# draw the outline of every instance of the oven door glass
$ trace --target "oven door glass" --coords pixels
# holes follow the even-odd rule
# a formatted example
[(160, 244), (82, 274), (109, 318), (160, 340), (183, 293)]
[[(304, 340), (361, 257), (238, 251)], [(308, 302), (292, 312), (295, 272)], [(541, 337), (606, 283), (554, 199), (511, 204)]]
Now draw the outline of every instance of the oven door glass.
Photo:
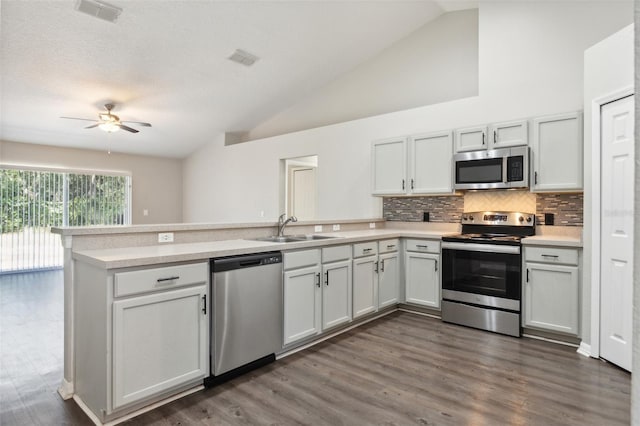
[(443, 289), (511, 299), (520, 300), (521, 286), (521, 254), (511, 254), (471, 251), (452, 249), (442, 249), (443, 258), (442, 283)]
[(462, 161), (456, 161), (456, 184), (462, 184), (493, 183), (499, 183), (503, 181), (503, 158), (492, 158), (488, 159), (482, 159)]

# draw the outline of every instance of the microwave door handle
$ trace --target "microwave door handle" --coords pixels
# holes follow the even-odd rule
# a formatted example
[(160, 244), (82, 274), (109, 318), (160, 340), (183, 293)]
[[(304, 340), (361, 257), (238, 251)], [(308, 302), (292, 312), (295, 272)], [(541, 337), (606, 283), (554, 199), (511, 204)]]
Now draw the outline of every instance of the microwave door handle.
[(504, 156), (502, 160), (503, 160), (502, 173), (503, 171), (503, 183), (506, 184), (508, 183), (508, 156)]

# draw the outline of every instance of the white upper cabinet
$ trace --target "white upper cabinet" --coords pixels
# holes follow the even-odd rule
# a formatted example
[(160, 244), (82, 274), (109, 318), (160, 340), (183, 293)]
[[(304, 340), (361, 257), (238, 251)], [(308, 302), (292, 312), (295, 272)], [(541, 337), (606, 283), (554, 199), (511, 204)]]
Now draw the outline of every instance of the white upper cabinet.
[(452, 162), (453, 146), (452, 135), (451, 131), (415, 135), (409, 138), (409, 177), (408, 194), (443, 194), (452, 193), (453, 189), (452, 182)]
[(406, 179), (407, 173), (406, 169), (407, 143), (406, 138), (397, 138), (374, 141), (372, 145), (372, 195), (383, 195), (404, 194), (406, 191)]
[(545, 192), (570, 191), (583, 190), (583, 154), (582, 115), (579, 111), (571, 113), (536, 118), (533, 120), (532, 161), (531, 191), (536, 192)]
[(521, 120), (517, 121), (512, 121), (508, 122), (491, 124), (489, 132), (489, 138), (488, 149), (494, 149), (516, 146), (528, 145), (528, 129), (527, 120)]
[(470, 127), (455, 130), (455, 148), (456, 152), (460, 152), (480, 150), (487, 148), (487, 126), (477, 126), (475, 127)]
[(407, 138), (400, 138), (380, 140), (372, 142), (372, 195), (448, 194), (453, 192), (452, 179), (452, 156), (453, 146), (452, 133), (448, 131), (417, 135)]

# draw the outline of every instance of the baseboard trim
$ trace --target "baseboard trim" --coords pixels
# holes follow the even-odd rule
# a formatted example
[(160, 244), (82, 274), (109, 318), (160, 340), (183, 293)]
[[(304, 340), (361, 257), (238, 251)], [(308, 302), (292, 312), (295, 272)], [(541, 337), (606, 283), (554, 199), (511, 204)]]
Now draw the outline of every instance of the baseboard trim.
[(577, 350), (577, 353), (586, 357), (591, 357), (591, 348), (590, 344), (587, 344), (583, 342), (581, 342)]
[(553, 343), (571, 347), (578, 348), (578, 345), (572, 343), (554, 339), (540, 336), (531, 334), (523, 333), (521, 337), (525, 337), (539, 340)]
[(141, 408), (116, 419), (103, 423), (88, 407), (77, 394), (74, 394), (73, 399), (91, 420), (97, 426), (114, 426), (131, 419), (137, 416), (186, 396), (204, 389), (204, 385), (200, 385), (193, 388), (188, 389), (177, 394)]
[(74, 395), (74, 385), (63, 378), (60, 386), (57, 391), (60, 396), (61, 396), (63, 400), (67, 400), (71, 399)]

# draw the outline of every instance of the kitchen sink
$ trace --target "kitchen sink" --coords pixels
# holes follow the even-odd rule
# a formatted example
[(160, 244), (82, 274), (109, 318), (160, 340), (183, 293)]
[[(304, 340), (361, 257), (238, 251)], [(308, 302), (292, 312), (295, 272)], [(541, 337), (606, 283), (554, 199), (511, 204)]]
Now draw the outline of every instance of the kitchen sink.
[(252, 239), (252, 240), (269, 242), (284, 243), (310, 241), (338, 238), (333, 236), (325, 236), (313, 234), (307, 235), (301, 235), (279, 236), (271, 236)]

